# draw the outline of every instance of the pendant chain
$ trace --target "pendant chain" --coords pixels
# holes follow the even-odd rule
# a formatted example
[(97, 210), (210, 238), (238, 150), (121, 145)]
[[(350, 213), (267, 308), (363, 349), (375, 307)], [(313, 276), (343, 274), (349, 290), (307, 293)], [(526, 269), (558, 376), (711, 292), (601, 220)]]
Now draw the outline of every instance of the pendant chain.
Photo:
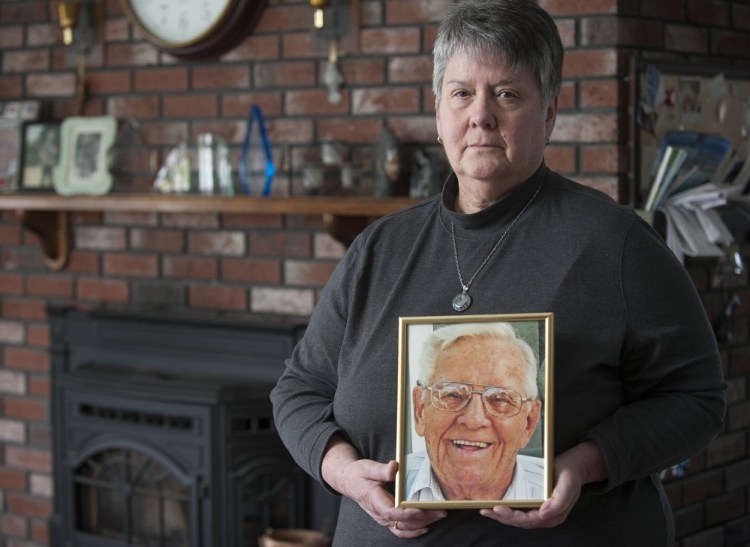
[(467, 293), (472, 283), (480, 272), (488, 262), (495, 252), (501, 245), (510, 231), (535, 199), (540, 191), (542, 185), (540, 184), (537, 188), (532, 196), (512, 221), (508, 227), (503, 233), (470, 279), (465, 284), (462, 276), (459, 261), (455, 233), (455, 224), (451, 222), (451, 234), (455, 263), (463, 294)]

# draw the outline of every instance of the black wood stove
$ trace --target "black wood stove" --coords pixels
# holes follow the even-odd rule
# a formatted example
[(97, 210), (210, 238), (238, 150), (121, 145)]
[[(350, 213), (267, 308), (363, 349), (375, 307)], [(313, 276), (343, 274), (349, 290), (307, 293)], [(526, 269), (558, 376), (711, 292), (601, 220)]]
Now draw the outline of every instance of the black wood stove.
[(52, 368), (52, 421), (54, 448), (55, 509), (51, 531), (53, 547), (123, 547), (254, 547), (267, 528), (311, 528), (332, 532), (337, 506), (336, 499), (303, 474), (291, 459), (274, 429), (269, 393), (304, 328), (301, 324), (257, 322), (179, 315), (50, 309)]

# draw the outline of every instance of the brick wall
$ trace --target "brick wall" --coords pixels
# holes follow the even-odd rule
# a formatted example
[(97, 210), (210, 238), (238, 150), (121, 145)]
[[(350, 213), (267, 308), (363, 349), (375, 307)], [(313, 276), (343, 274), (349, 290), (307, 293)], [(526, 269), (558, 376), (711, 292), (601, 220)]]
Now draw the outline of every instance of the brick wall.
[[(72, 213), (74, 245), (69, 266), (57, 273), (45, 269), (36, 237), (22, 229), (14, 211), (0, 216), (0, 546), (47, 546), (52, 497), (49, 419), (49, 337), (44, 308), (50, 304), (132, 306), (144, 304), (196, 310), (308, 316), (322, 287), (344, 248), (325, 233), (319, 217), (271, 215), (132, 213)], [(381, 126), (388, 125), (405, 145), (436, 151), (430, 76), (430, 50), (438, 20), (450, 0), (362, 0), (362, 26), (357, 50), (342, 52), (341, 67), (347, 83), (341, 104), (331, 105), (320, 82), (324, 56), (310, 33), (311, 11), (305, 0), (271, 0), (252, 36), (217, 62), (188, 63), (165, 57), (132, 34), (116, 0), (105, 0), (98, 44), (87, 56), (87, 115), (107, 114), (138, 118), (150, 143), (163, 151), (205, 130), (220, 133), (231, 145), (234, 160), (238, 157), (250, 105), (255, 102), (264, 110), (277, 156), (286, 148), (291, 167), (279, 177), (279, 191), (300, 191), (301, 165), (320, 160), (320, 144), (332, 140), (346, 145), (347, 159), (361, 168), (365, 184), (370, 176), (374, 145)], [(750, 65), (750, 7), (746, 2), (719, 0), (540, 0), (557, 20), (567, 51), (559, 118), (546, 159), (553, 168), (622, 200), (627, 200), (628, 143), (628, 58), (634, 52), (658, 59)], [(730, 276), (720, 288), (711, 284), (713, 261), (692, 261), (687, 266), (704, 298), (710, 317), (717, 315), (733, 293), (742, 299), (733, 341), (722, 347), (731, 400), (724, 433), (679, 476), (665, 478), (677, 517), (679, 546), (747, 545), (750, 539), (750, 401), (748, 397), (750, 293), (747, 276)], [(22, 0), (0, 3), (0, 100), (35, 98), (43, 100), (45, 119), (58, 120), (75, 113), (76, 68), (74, 55), (62, 46), (52, 1)], [(741, 249), (749, 261), (750, 247)]]

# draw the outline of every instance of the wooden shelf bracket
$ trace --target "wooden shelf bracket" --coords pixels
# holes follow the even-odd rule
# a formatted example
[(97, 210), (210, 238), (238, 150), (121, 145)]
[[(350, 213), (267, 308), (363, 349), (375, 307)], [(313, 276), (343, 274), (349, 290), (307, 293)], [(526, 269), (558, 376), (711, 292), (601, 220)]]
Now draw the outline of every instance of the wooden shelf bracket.
[(24, 227), (39, 237), (42, 249), (45, 264), (50, 270), (61, 271), (67, 264), (70, 252), (70, 230), (67, 210), (21, 210), (20, 215), (21, 222)]

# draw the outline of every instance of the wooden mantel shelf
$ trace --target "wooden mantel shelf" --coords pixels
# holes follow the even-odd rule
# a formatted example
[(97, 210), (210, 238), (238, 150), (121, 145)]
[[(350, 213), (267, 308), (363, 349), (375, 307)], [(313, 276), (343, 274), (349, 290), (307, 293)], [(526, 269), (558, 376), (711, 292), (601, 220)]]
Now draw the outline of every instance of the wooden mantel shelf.
[(400, 210), (417, 202), (416, 198), (398, 197), (393, 198), (326, 196), (264, 197), (256, 196), (210, 196), (194, 194), (110, 194), (102, 196), (62, 196), (55, 194), (31, 194), (19, 193), (0, 196), (0, 210), (19, 210), (24, 227), (39, 235), (47, 266), (54, 270), (61, 270), (67, 262), (71, 239), (67, 213), (71, 211), (112, 211), (182, 213), (221, 213), (322, 215), (329, 233), (338, 240), (348, 246), (356, 235), (375, 218)]

